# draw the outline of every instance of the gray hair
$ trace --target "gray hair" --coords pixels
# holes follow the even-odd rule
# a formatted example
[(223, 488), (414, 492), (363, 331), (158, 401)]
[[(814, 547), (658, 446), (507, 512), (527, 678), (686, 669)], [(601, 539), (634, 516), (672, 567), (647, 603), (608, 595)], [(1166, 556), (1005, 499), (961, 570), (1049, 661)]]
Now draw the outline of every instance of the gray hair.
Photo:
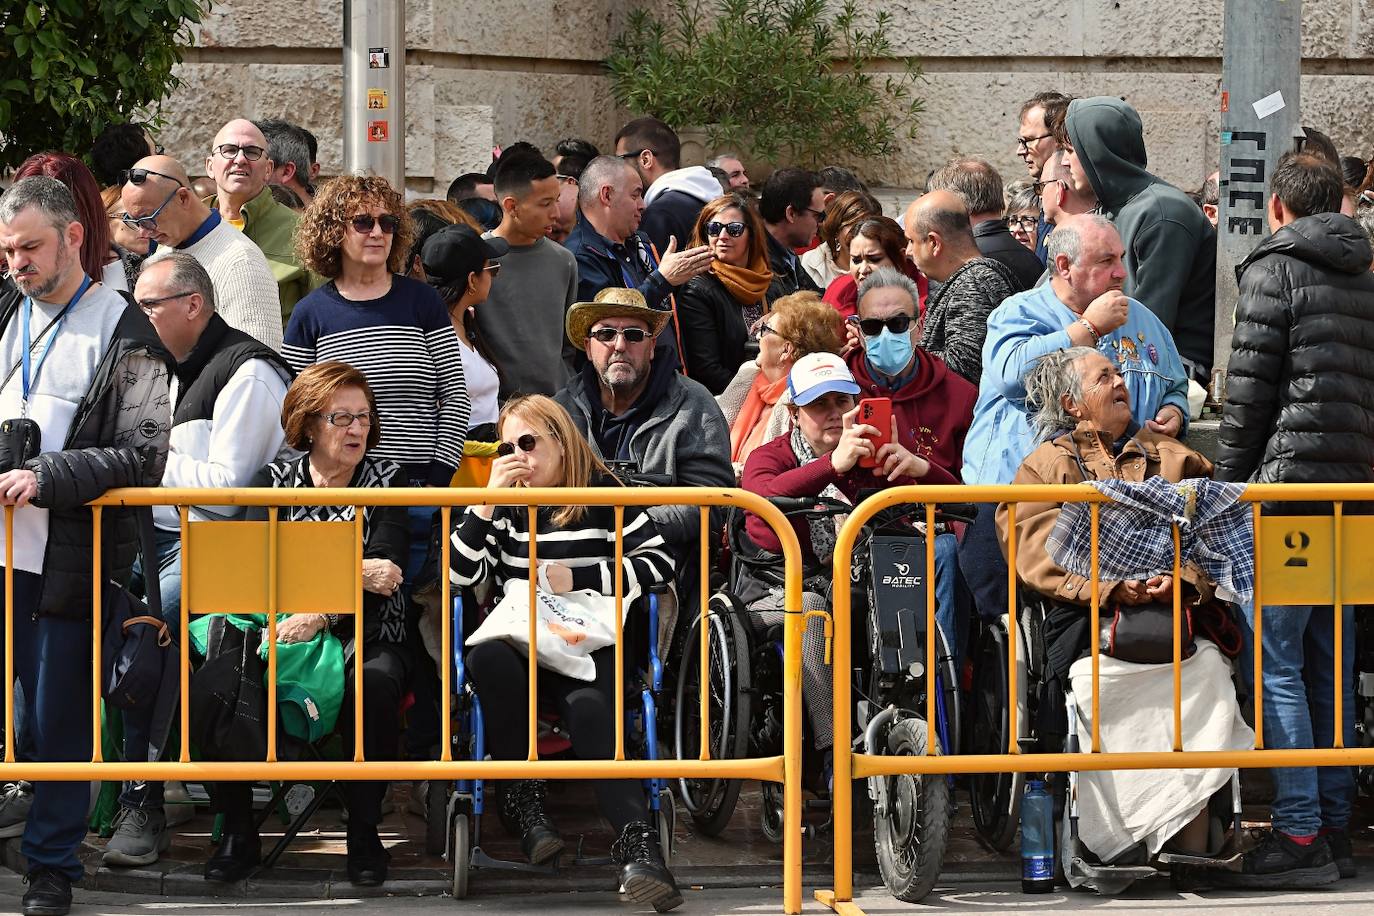
[(931, 175), (927, 183), (928, 191), (945, 190), (953, 193), (962, 199), (970, 214), (1000, 212), (1003, 205), (1003, 183), (998, 171), (985, 159), (969, 157), (955, 157)]
[(310, 175), (311, 161), (309, 145), (303, 129), (292, 123), (279, 119), (270, 119), (253, 122), (263, 134), (268, 144), (267, 155), (278, 169), (291, 162), (295, 165), (296, 179), (303, 187), (310, 189)]
[(1006, 186), (1005, 191), (1006, 200), (1004, 214), (1009, 216), (1020, 211), (1040, 209), (1040, 198), (1035, 192), (1033, 182), (1015, 182)]
[(1071, 400), (1080, 401), (1083, 395), (1081, 381), (1076, 366), (1079, 360), (1099, 352), (1089, 347), (1071, 347), (1046, 354), (1035, 361), (1027, 372), (1024, 383), (1026, 393), (1025, 404), (1037, 442), (1047, 441), (1057, 433), (1075, 428), (1078, 422), (1063, 406), (1062, 399), (1066, 394)]
[(1088, 225), (1103, 229), (1111, 229), (1115, 232), (1115, 227), (1111, 220), (1100, 214), (1084, 214), (1065, 224), (1057, 227), (1050, 233), (1046, 240), (1047, 254), (1047, 263), (1053, 266), (1060, 254), (1066, 256), (1071, 264), (1076, 264), (1081, 254), (1082, 244), (1081, 234), (1078, 227)]
[(724, 168), (722, 164), (723, 160), (732, 159), (743, 163), (742, 159), (737, 153), (730, 151), (725, 151), (708, 160), (706, 164), (707, 168)]
[(0, 198), (0, 223), (10, 223), (24, 210), (31, 206), (37, 207), (61, 236), (71, 223), (80, 221), (73, 195), (66, 185), (54, 178), (36, 175), (17, 180)]
[(587, 209), (598, 199), (601, 188), (606, 186), (617, 187), (620, 180), (624, 178), (628, 171), (634, 171), (638, 181), (638, 175), (634, 165), (619, 157), (611, 155), (601, 155), (592, 159), (584, 168), (578, 181), (578, 203), (581, 208)]
[(886, 266), (875, 270), (866, 278), (858, 288), (856, 302), (861, 303), (870, 292), (880, 289), (900, 289), (908, 294), (913, 305), (913, 315), (919, 311), (919, 291), (915, 283), (901, 271)]
[(160, 265), (166, 265), (170, 267), (168, 279), (170, 285), (177, 287), (179, 291), (200, 294), (209, 312), (215, 310), (214, 284), (206, 269), (196, 257), (184, 251), (173, 251), (141, 266), (141, 272)]

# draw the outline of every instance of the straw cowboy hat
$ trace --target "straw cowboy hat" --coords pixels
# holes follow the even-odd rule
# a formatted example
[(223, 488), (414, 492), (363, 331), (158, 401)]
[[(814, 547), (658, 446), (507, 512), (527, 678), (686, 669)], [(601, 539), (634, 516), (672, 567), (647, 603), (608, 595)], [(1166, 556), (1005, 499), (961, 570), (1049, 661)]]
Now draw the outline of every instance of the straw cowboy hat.
[(576, 302), (567, 312), (565, 325), (568, 338), (574, 346), (584, 350), (591, 329), (598, 321), (608, 318), (632, 318), (642, 320), (647, 324), (650, 335), (656, 337), (663, 329), (670, 317), (670, 313), (650, 308), (642, 294), (636, 290), (625, 288), (607, 288), (597, 293), (592, 302)]

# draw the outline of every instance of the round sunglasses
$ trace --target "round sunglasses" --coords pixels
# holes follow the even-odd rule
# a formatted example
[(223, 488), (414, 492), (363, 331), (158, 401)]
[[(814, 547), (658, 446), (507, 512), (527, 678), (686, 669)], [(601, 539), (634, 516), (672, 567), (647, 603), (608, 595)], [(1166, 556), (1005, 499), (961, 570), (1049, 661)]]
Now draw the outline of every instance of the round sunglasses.
[(517, 447), (523, 452), (528, 453), (533, 451), (537, 446), (539, 436), (527, 433), (518, 437), (514, 443), (505, 441), (500, 442), (497, 447), (497, 455), (502, 457), (514, 454)]

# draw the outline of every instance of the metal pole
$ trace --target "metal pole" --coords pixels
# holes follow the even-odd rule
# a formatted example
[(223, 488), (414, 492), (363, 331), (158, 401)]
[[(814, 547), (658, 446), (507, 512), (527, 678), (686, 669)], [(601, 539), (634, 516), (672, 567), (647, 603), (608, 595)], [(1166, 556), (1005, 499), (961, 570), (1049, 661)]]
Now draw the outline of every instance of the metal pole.
[(1294, 137), (1300, 133), (1301, 0), (1226, 0), (1221, 91), (1220, 175), (1213, 394), (1220, 401), (1224, 396), (1224, 379), (1231, 348), (1237, 290), (1235, 269), (1269, 232), (1266, 217), (1269, 180), (1281, 156), (1294, 148)]
[(399, 191), (404, 192), (405, 165), (404, 150), (405, 126), (404, 76), (405, 60), (405, 6), (403, 0), (344, 0), (343, 46), (344, 60), (343, 103), (344, 167), (346, 172), (372, 173), (386, 178)]

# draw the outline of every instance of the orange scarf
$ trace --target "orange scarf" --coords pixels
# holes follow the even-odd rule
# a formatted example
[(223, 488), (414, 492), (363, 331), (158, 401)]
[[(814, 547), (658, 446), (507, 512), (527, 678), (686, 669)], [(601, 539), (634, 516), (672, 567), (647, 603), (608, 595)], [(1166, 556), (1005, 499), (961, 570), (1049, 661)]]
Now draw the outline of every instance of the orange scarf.
[(741, 305), (751, 305), (763, 302), (772, 279), (772, 275), (767, 258), (762, 255), (747, 267), (736, 266), (717, 260), (712, 263), (711, 270), (722, 283), (733, 298)]
[(769, 382), (761, 370), (755, 378), (731, 429), (732, 462), (742, 463), (753, 449), (762, 444), (762, 437), (771, 418), (772, 410), (787, 387), (788, 377), (784, 375), (774, 382)]

